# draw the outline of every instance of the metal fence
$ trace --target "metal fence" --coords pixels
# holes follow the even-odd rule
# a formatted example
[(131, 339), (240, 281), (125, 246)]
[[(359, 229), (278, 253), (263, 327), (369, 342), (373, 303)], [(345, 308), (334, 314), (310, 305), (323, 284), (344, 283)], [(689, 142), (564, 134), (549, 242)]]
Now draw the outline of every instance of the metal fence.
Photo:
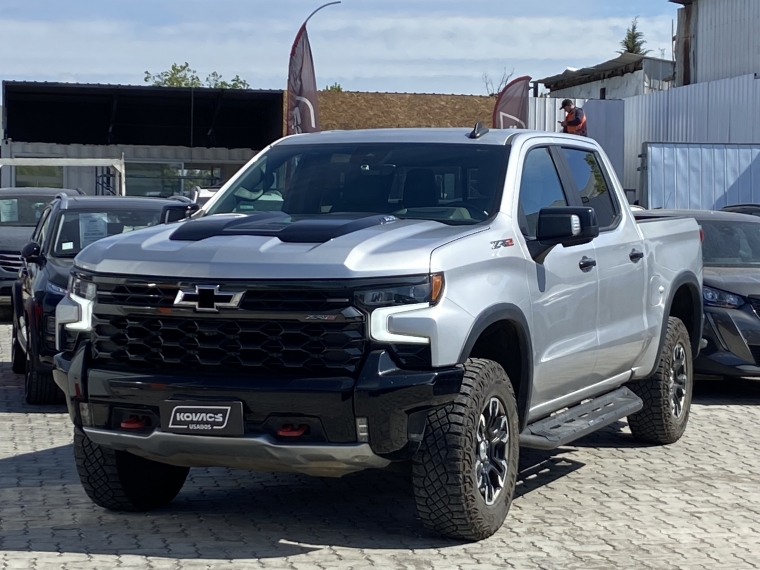
[(709, 143), (713, 144), (736, 143), (747, 144), (760, 143), (760, 80), (754, 74), (740, 77), (676, 88), (663, 92), (625, 99), (625, 162), (623, 183), (626, 188), (636, 188), (639, 180), (639, 156), (644, 142)]

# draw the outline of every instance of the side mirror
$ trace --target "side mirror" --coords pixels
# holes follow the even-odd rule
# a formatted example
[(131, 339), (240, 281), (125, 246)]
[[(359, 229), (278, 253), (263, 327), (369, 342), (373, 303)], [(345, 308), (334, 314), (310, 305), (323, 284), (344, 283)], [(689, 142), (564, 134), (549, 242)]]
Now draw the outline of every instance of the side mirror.
[(529, 242), (529, 249), (534, 260), (538, 263), (542, 263), (550, 251), (556, 246), (570, 247), (585, 244), (590, 242), (599, 235), (599, 228), (594, 209), (583, 207), (559, 207), (557, 208), (547, 208), (540, 210), (538, 218), (536, 239)]
[(29, 263), (39, 264), (43, 262), (43, 258), (41, 254), (41, 249), (38, 243), (32, 242), (28, 242), (21, 250), (21, 257)]
[(177, 204), (168, 205), (164, 207), (161, 216), (161, 223), (170, 223), (182, 220), (189, 217), (200, 209), (200, 206), (196, 203), (183, 203), (181, 202)]

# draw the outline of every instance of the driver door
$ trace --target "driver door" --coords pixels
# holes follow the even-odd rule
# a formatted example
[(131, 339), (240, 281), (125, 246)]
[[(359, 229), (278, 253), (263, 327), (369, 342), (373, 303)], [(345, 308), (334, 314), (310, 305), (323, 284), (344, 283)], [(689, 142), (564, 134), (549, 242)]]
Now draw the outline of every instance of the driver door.
[[(599, 346), (597, 323), (599, 284), (596, 268), (581, 268), (579, 264), (585, 258), (595, 259), (594, 242), (572, 247), (556, 246), (540, 264), (528, 259), (528, 280), (532, 309), (532, 333), (534, 356), (534, 379), (530, 417), (539, 417), (556, 409), (556, 402), (589, 384), (596, 362)], [(518, 219), (522, 233), (526, 240), (535, 239), (538, 214), (542, 208), (567, 206), (571, 204), (556, 165), (554, 148), (545, 146), (533, 147), (526, 156), (522, 173), (518, 206)]]

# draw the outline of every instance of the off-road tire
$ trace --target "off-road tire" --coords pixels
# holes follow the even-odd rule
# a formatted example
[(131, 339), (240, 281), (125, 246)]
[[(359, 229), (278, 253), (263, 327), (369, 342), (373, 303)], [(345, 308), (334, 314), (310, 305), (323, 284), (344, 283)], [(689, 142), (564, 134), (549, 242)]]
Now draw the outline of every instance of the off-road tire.
[(145, 512), (168, 505), (180, 491), (188, 475), (189, 468), (169, 465), (156, 462), (122, 451), (117, 451), (94, 444), (81, 430), (76, 429), (74, 435), (74, 453), (76, 466), (82, 484), (87, 494), (93, 502), (104, 508), (115, 511)]
[(25, 379), (25, 398), (27, 403), (33, 405), (51, 405), (63, 403), (62, 393), (55, 383), (52, 372), (43, 372), (30, 367), (27, 360)]
[[(500, 365), (490, 360), (469, 359), (464, 366), (465, 372), (460, 392), (453, 403), (431, 411), (428, 415), (425, 433), (421, 448), (413, 460), (413, 486), (418, 513), (423, 524), (428, 529), (450, 538), (473, 541), (484, 539), (498, 531), (506, 517), (512, 502), (518, 468), (519, 444), (518, 414), (514, 392), (508, 376)], [(495, 397), (502, 403), (506, 414), (509, 437), (506, 448), (507, 470), (502, 490), (495, 498), (494, 504), (488, 505), (478, 487), (475, 469), (478, 425), (485, 406)]]
[[(659, 359), (658, 368), (654, 375), (645, 380), (633, 382), (628, 386), (644, 403), (642, 410), (628, 417), (629, 428), (637, 441), (664, 445), (673, 443), (679, 440), (685, 431), (688, 421), (694, 386), (691, 341), (687, 330), (681, 319), (669, 317), (665, 341)], [(671, 410), (671, 400), (670, 377), (675, 347), (679, 344), (683, 347), (687, 364), (685, 394), (682, 405), (683, 411), (680, 417), (676, 417)]]
[(24, 374), (26, 371), (26, 356), (18, 339), (18, 330), (15, 316), (13, 317), (12, 338), (11, 358), (12, 364), (12, 371), (17, 374)]

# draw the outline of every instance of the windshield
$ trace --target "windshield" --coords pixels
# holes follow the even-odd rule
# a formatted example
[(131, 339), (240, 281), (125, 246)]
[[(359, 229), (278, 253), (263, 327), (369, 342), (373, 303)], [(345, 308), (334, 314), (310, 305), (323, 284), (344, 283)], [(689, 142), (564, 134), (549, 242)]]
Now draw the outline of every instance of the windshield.
[(13, 197), (4, 197), (0, 198), (0, 227), (35, 227), (44, 209), (52, 200), (54, 196), (46, 195), (35, 195), (32, 194), (28, 195)]
[(760, 265), (760, 223), (725, 221), (700, 221), (704, 233), (703, 250), (703, 261), (705, 266), (751, 266)]
[(90, 211), (64, 212), (60, 217), (55, 233), (55, 240), (51, 249), (51, 255), (55, 257), (73, 258), (86, 246), (100, 239), (111, 236), (159, 224), (161, 210), (137, 211), (118, 211), (114, 212)]
[(366, 144), (286, 146), (272, 148), (247, 169), (207, 210), (207, 214), (281, 211), (293, 217), (310, 217), (341, 213), (389, 214), (402, 218), (435, 220), (452, 224), (470, 224), (485, 220), (497, 212), (500, 204), (509, 150), (506, 146), (458, 144), (405, 144)]

